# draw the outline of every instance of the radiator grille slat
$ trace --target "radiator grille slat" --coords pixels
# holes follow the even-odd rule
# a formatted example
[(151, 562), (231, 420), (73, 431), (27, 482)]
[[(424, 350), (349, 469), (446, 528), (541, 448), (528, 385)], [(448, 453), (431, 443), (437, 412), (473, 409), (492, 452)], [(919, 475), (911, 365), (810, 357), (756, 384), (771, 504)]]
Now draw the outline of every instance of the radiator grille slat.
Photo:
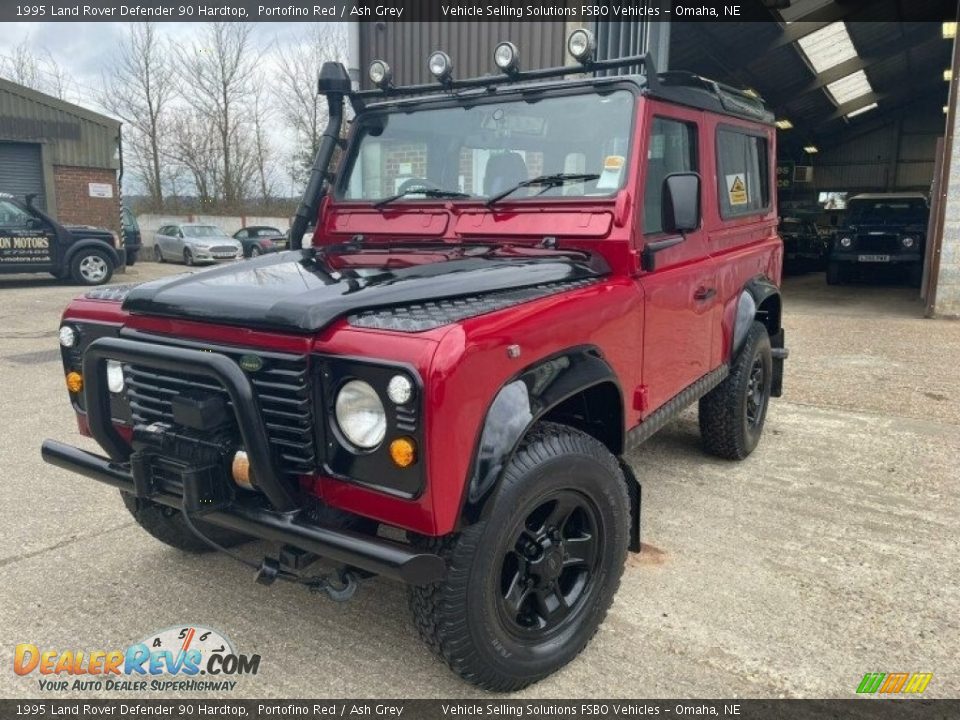
[[(248, 374), (258, 398), (270, 443), (277, 455), (283, 472), (290, 475), (308, 474), (315, 470), (317, 463), (310, 384), (308, 380), (308, 364), (306, 356), (271, 353), (262, 353), (264, 364), (261, 370)], [(171, 373), (137, 365), (127, 365), (124, 369), (127, 382), (127, 394), (135, 423), (173, 422), (172, 398), (189, 390), (199, 390), (223, 395), (232, 409), (226, 390), (218, 383), (207, 378), (181, 373)], [(245, 349), (216, 347), (211, 349), (226, 355), (235, 361), (252, 351)]]

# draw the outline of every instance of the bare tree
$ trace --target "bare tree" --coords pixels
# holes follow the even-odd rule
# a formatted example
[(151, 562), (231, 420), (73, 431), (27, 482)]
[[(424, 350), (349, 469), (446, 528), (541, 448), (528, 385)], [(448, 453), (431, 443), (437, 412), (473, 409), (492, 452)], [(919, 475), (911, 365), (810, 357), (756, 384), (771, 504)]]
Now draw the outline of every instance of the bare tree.
[(71, 84), (69, 73), (57, 62), (49, 51), (45, 49), (36, 52), (30, 47), (29, 39), (24, 39), (6, 55), (0, 57), (0, 74), (17, 83), (65, 100)]
[(301, 183), (306, 177), (320, 143), (320, 139), (328, 121), (326, 104), (317, 94), (317, 79), (320, 68), (325, 61), (345, 61), (347, 52), (347, 42), (344, 29), (337, 23), (315, 23), (298, 41), (279, 52), (279, 70), (276, 99), (283, 121), (294, 131), (296, 143), (293, 166), (298, 176), (294, 180)]
[(272, 111), (265, 97), (265, 87), (263, 83), (258, 83), (255, 89), (252, 106), (253, 118), (253, 150), (258, 194), (266, 205), (274, 194), (273, 149), (269, 140), (266, 129), (271, 119)]
[(164, 147), (171, 130), (171, 106), (175, 99), (177, 90), (169, 46), (159, 38), (156, 25), (149, 23), (137, 23), (132, 25), (127, 40), (121, 43), (103, 85), (103, 90), (98, 99), (101, 105), (124, 122), (127, 130), (127, 145), (153, 205), (156, 209), (162, 208), (164, 197)]
[(164, 156), (185, 170), (185, 174), (189, 177), (202, 208), (211, 208), (222, 194), (222, 180), (219, 159), (219, 151), (213, 135), (207, 126), (204, 118), (187, 113), (179, 113), (172, 123), (169, 143), (165, 148)]
[(254, 49), (251, 40), (252, 27), (245, 23), (209, 23), (201, 37), (191, 45), (179, 47), (181, 94), (193, 111), (211, 130), (219, 156), (219, 196), (227, 207), (236, 208), (243, 199), (251, 175), (249, 133), (252, 124), (247, 106), (253, 94), (261, 54)]

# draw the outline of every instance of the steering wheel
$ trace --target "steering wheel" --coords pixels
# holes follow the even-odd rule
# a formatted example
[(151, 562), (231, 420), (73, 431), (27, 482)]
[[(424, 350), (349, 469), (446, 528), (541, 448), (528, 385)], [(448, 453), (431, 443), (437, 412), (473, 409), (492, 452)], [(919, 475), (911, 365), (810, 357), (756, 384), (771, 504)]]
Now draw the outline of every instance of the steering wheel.
[(397, 193), (403, 193), (413, 189), (438, 189), (438, 186), (427, 178), (422, 178), (412, 177), (402, 182), (397, 189)]

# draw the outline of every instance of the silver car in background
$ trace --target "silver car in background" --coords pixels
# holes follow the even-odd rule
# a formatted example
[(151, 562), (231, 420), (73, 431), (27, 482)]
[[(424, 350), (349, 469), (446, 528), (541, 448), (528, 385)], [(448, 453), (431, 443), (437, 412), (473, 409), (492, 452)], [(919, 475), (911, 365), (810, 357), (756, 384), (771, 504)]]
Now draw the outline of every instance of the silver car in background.
[(241, 243), (232, 238), (216, 225), (201, 223), (183, 223), (162, 226), (156, 233), (154, 239), (154, 258), (157, 262), (174, 261), (181, 261), (190, 266), (202, 263), (209, 263), (225, 259), (236, 259), (244, 257)]

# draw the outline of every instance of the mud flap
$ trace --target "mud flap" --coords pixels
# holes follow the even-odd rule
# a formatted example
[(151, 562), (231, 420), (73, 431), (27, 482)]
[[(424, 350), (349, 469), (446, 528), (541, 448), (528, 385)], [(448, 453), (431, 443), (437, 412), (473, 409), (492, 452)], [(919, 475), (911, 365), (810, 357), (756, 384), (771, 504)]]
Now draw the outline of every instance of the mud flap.
[(618, 458), (618, 462), (625, 477), (630, 505), (630, 534), (628, 548), (631, 552), (639, 553), (641, 548), (640, 533), (641, 493), (641, 487), (631, 468), (622, 458)]
[(784, 360), (790, 355), (785, 347), (785, 331), (781, 328), (778, 333), (770, 337), (772, 353), (772, 368), (773, 372), (771, 384), (771, 397), (782, 397), (783, 389)]

